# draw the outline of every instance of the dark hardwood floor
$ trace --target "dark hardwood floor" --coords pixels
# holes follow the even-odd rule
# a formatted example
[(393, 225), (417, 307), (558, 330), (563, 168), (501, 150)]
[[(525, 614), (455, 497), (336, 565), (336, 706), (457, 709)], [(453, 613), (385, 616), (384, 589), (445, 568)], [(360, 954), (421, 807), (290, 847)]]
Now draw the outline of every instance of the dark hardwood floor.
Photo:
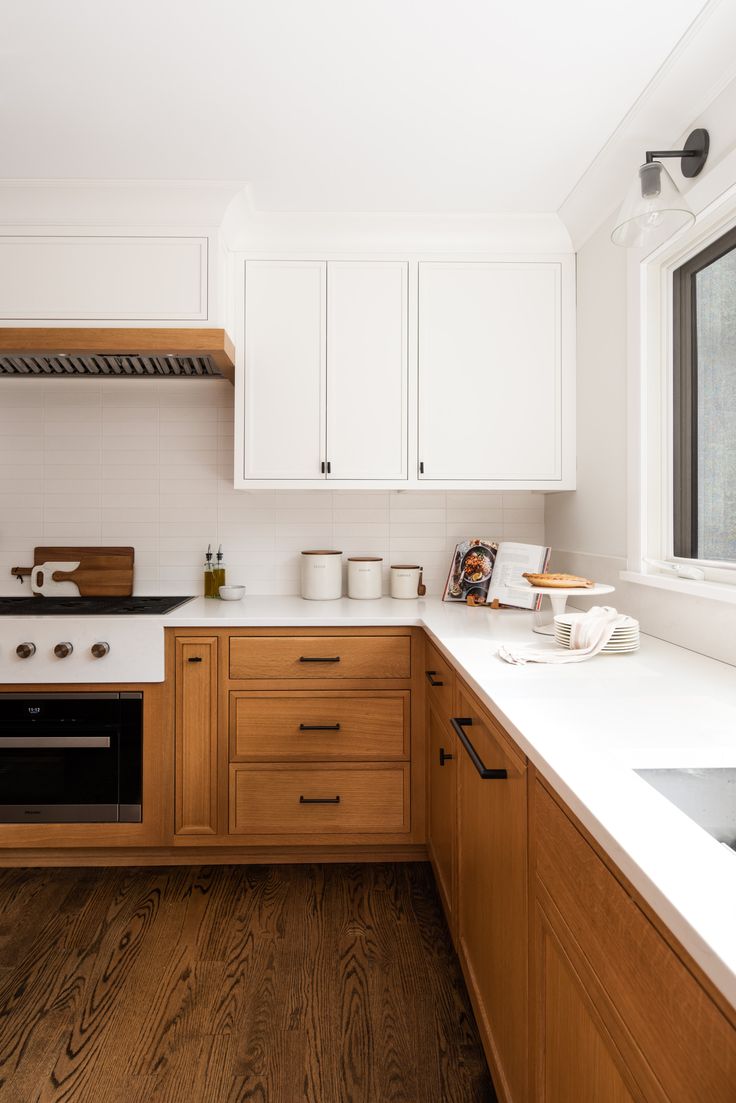
[(467, 996), (427, 864), (243, 866), (151, 869), (0, 869), (0, 1101), (7, 1103), (298, 1103), (491, 1103), (495, 1098)]

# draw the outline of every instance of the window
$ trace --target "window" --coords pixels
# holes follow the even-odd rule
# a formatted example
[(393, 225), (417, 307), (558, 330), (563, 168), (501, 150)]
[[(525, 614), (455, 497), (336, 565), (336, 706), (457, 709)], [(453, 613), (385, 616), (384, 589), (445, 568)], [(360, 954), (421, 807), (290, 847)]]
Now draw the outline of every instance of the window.
[(736, 229), (732, 229), (673, 271), (674, 366), (674, 423), (673, 446), (674, 501), (674, 555), (679, 558), (736, 564)]

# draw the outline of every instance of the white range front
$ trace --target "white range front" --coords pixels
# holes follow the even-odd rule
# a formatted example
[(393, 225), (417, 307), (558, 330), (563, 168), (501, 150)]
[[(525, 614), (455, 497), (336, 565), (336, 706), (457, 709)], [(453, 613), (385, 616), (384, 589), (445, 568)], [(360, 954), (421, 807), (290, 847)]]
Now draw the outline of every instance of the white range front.
[[(0, 684), (113, 683), (160, 682), (164, 680), (164, 634), (161, 617), (133, 616), (25, 616), (0, 617)], [(71, 651), (63, 657), (58, 657), (54, 649), (61, 644), (71, 645)], [(91, 648), (104, 643), (108, 649), (95, 647), (101, 657), (96, 657)]]

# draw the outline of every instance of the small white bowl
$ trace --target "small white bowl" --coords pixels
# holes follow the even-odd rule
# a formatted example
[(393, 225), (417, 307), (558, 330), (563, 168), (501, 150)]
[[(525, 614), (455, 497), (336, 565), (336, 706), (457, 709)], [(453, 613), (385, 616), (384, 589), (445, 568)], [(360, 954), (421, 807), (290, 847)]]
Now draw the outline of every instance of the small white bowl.
[(219, 595), (222, 600), (231, 601), (241, 600), (245, 596), (246, 588), (244, 585), (227, 585), (219, 587)]

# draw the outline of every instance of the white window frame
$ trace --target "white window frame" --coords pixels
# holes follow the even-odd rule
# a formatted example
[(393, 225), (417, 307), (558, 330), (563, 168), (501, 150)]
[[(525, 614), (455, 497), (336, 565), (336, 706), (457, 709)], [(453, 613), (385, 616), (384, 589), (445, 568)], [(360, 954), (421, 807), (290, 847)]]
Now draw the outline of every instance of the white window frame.
[[(730, 170), (730, 181), (736, 179), (736, 158), (729, 157), (714, 179), (692, 189), (688, 196), (696, 213), (696, 223), (645, 255), (640, 251), (629, 253), (627, 274), (628, 358), (628, 545), (627, 570), (620, 573), (623, 580), (736, 604), (736, 564), (674, 557), (673, 390), (673, 271), (736, 225), (736, 183), (713, 195), (716, 188)], [(655, 562), (700, 568), (705, 576), (703, 580), (686, 579), (655, 567)]]

